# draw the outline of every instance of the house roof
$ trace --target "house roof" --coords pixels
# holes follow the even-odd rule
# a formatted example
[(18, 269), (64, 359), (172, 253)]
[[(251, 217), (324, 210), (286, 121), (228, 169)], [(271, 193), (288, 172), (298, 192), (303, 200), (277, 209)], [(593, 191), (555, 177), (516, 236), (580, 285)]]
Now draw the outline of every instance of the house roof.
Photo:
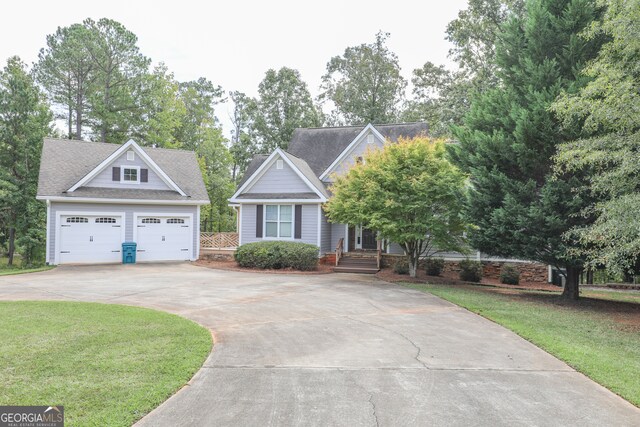
[(317, 194), (312, 192), (305, 193), (244, 193), (236, 197), (238, 199), (277, 199), (301, 199), (318, 200), (319, 198)]
[(44, 139), (37, 196), (41, 198), (53, 197), (78, 198), (94, 198), (186, 201), (205, 201), (209, 200), (195, 153), (190, 151), (145, 147), (140, 147), (187, 196), (183, 196), (174, 191), (137, 189), (81, 187), (71, 193), (67, 191), (122, 146), (120, 145), (96, 142), (56, 139)]
[(295, 156), (290, 153), (283, 151), (287, 157), (298, 169), (325, 197), (329, 197), (329, 195), (324, 184), (312, 170), (306, 161)]
[[(366, 126), (331, 127), (325, 128), (301, 128), (295, 130), (287, 151), (297, 157), (306, 161), (309, 166), (317, 176), (320, 176), (363, 130)], [(414, 123), (373, 125), (383, 136), (392, 142), (396, 142), (400, 136), (411, 138), (428, 132), (428, 125), (422, 121)]]

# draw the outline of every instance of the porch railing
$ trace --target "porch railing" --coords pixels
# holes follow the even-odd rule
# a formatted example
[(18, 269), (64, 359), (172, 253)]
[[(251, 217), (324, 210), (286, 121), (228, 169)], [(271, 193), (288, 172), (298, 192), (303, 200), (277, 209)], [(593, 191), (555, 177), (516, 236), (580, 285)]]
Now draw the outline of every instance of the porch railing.
[(379, 271), (381, 267), (382, 255), (382, 240), (377, 240), (377, 253), (376, 255), (377, 267)]
[(200, 244), (201, 248), (211, 248), (215, 249), (230, 248), (236, 248), (239, 242), (238, 233), (232, 232), (200, 232)]
[(340, 238), (338, 241), (338, 243), (336, 249), (336, 259), (335, 263), (337, 267), (339, 262), (339, 261), (343, 255), (344, 249), (344, 238)]

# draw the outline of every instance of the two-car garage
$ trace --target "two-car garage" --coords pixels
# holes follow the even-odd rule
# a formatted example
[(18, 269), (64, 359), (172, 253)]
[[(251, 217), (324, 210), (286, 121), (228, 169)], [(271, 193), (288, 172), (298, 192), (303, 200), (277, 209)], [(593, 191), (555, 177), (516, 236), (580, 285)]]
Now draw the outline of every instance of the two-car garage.
[(137, 243), (137, 262), (170, 261), (181, 261), (193, 259), (194, 242), (193, 215), (140, 213), (113, 212), (97, 213), (62, 213), (57, 215), (55, 247), (57, 264), (84, 263), (122, 263), (122, 242), (132, 241)]

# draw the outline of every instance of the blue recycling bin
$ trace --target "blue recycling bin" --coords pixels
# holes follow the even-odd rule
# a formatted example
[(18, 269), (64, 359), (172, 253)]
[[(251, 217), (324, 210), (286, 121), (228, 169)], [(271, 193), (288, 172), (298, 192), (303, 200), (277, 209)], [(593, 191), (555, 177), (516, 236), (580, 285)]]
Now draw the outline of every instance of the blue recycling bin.
[(123, 242), (122, 245), (122, 264), (136, 264), (136, 254), (137, 242)]

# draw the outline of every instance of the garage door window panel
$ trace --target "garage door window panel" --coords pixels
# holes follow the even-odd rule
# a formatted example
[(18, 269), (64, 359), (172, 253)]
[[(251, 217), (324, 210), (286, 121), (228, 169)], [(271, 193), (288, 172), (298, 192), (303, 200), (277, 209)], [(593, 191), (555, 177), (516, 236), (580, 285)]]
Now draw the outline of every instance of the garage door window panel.
[(84, 217), (68, 217), (66, 220), (67, 223), (88, 223), (88, 218)]

